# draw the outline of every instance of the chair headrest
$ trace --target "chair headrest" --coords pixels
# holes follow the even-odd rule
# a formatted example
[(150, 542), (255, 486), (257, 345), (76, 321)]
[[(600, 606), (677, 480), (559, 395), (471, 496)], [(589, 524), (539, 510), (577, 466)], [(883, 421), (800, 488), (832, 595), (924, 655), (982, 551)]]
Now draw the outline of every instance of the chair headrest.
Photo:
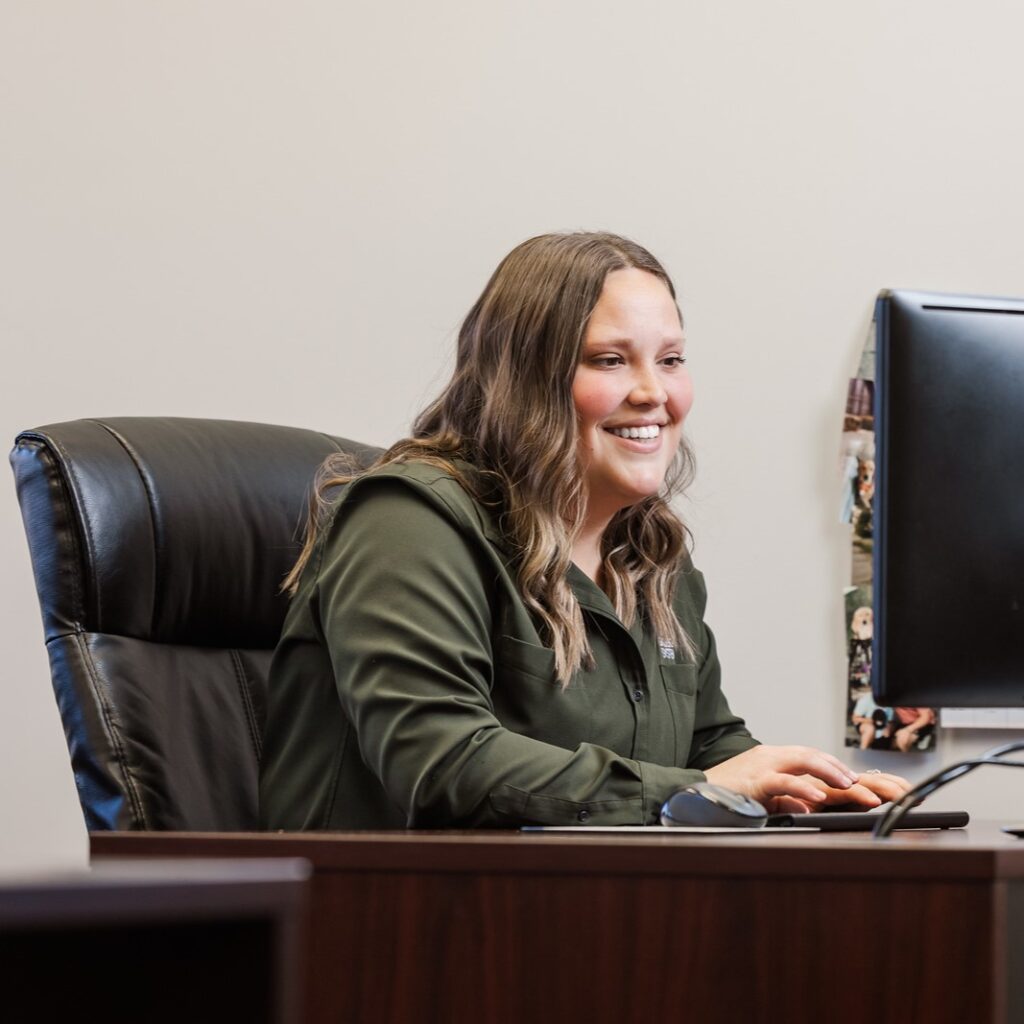
[(279, 585), (298, 553), (312, 481), (318, 466), (332, 451), (349, 451), (361, 465), (368, 464), (378, 452), (369, 446), (298, 428), (219, 420), (128, 417), (82, 420), (46, 426), (21, 433), (11, 454), (48, 638), (77, 629), (177, 643), (226, 647), (270, 647), (276, 643), (287, 604)]

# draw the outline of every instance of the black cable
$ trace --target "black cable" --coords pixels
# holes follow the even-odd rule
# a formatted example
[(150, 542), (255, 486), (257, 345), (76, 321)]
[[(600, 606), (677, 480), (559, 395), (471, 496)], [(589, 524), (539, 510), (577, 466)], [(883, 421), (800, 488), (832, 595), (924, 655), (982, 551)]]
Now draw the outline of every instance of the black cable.
[(1024, 740), (992, 748), (977, 758), (966, 759), (952, 765), (929, 777), (915, 786), (889, 808), (876, 824), (873, 833), (874, 838), (884, 838), (889, 836), (909, 810), (941, 787), (982, 765), (988, 764), (1019, 767), (1024, 767), (1024, 762), (1003, 760), (1003, 755), (1024, 749)]

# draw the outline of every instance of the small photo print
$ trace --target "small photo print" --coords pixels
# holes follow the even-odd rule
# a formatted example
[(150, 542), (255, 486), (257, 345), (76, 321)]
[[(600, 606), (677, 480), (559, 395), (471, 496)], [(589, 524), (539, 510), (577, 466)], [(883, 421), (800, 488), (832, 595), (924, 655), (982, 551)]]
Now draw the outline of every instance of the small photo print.
[(863, 749), (889, 749), (893, 732), (891, 710), (877, 705), (871, 693), (871, 677), (873, 626), (872, 588), (868, 585), (849, 588), (845, 596), (847, 635), (847, 705), (845, 746)]
[(934, 748), (936, 739), (936, 712), (930, 708), (888, 708), (876, 704), (871, 689), (873, 623), (872, 588), (870, 584), (848, 588), (845, 594), (847, 633), (847, 700), (845, 746), (868, 750), (890, 750), (900, 752), (926, 751)]
[(854, 587), (870, 584), (872, 580), (873, 530), (873, 502), (875, 487), (875, 436), (873, 430), (874, 383), (870, 381), (855, 379), (850, 381), (845, 414), (841, 451), (841, 472), (842, 480), (840, 522), (853, 526), (851, 583)]
[(849, 381), (844, 421), (844, 432), (874, 431), (874, 382), (863, 378), (853, 378)]

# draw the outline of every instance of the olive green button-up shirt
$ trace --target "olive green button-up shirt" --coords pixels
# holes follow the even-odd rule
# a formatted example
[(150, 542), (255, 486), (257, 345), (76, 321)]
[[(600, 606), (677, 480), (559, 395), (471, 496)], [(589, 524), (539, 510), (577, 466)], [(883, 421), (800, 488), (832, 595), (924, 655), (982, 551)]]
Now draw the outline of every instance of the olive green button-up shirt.
[(568, 580), (579, 600), (596, 666), (577, 673), (564, 691), (554, 679), (554, 653), (544, 645), (517, 589), (510, 555), (491, 515), (453, 476), (424, 463), (410, 462), (372, 472), (348, 486), (323, 532), (289, 610), (271, 668), (260, 798), (265, 828), (315, 829), (656, 823), (661, 804), (675, 788), (703, 778), (702, 770), (757, 745), (722, 694), (713, 636), (702, 621), (706, 595), (701, 574), (691, 569), (682, 576), (674, 607), (698, 654), (695, 661), (655, 638), (641, 620), (628, 629), (617, 617), (606, 595), (575, 566)]

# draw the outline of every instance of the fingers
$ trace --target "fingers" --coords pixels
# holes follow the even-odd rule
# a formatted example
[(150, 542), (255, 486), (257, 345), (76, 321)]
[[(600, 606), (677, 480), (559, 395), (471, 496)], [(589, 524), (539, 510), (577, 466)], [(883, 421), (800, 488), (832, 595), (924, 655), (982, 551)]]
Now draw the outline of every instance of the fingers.
[(826, 752), (814, 750), (814, 753), (818, 754), (844, 777), (855, 781), (858, 774), (838, 758)]
[(834, 807), (850, 805), (850, 809), (865, 809), (876, 806), (882, 802), (870, 790), (857, 784), (842, 789), (835, 787), (823, 787), (819, 782), (817, 785), (824, 790), (823, 804), (828, 807)]
[(883, 801), (895, 801), (901, 798), (911, 787), (909, 781), (899, 776), (887, 773), (873, 772), (867, 772), (860, 775), (858, 779), (858, 785), (874, 793)]
[[(777, 798), (788, 797), (814, 808), (830, 803), (852, 802), (865, 807), (877, 806), (882, 799), (889, 800), (894, 793), (901, 793), (904, 781), (895, 776), (871, 775), (871, 783), (863, 784), (863, 776), (859, 776), (833, 755), (810, 747), (798, 746), (781, 747), (762, 745), (744, 752), (705, 770), (706, 779), (762, 801), (771, 801)], [(856, 785), (862, 786), (853, 796), (845, 796)]]
[(790, 747), (777, 748), (779, 752), (779, 770), (792, 775), (809, 775), (830, 786), (845, 789), (857, 781), (858, 776), (837, 758), (830, 754), (813, 748), (794, 746)]
[(797, 776), (786, 773), (776, 772), (765, 776), (762, 783), (765, 794), (774, 797), (786, 797), (793, 798), (813, 807), (818, 807), (825, 802), (827, 795), (826, 791), (809, 776)]
[(832, 803), (853, 804), (864, 809), (869, 809), (879, 806), (883, 801), (870, 789), (858, 783), (845, 790), (836, 793), (835, 799), (831, 800)]
[(770, 813), (775, 814), (802, 814), (807, 813), (815, 809), (812, 805), (790, 796), (779, 796), (771, 798), (768, 802), (768, 808)]
[(897, 800), (910, 788), (910, 784), (902, 777), (886, 773), (874, 772), (861, 774), (855, 784), (846, 788), (826, 787), (824, 803), (829, 806), (850, 804), (866, 810), (874, 808), (883, 803)]

